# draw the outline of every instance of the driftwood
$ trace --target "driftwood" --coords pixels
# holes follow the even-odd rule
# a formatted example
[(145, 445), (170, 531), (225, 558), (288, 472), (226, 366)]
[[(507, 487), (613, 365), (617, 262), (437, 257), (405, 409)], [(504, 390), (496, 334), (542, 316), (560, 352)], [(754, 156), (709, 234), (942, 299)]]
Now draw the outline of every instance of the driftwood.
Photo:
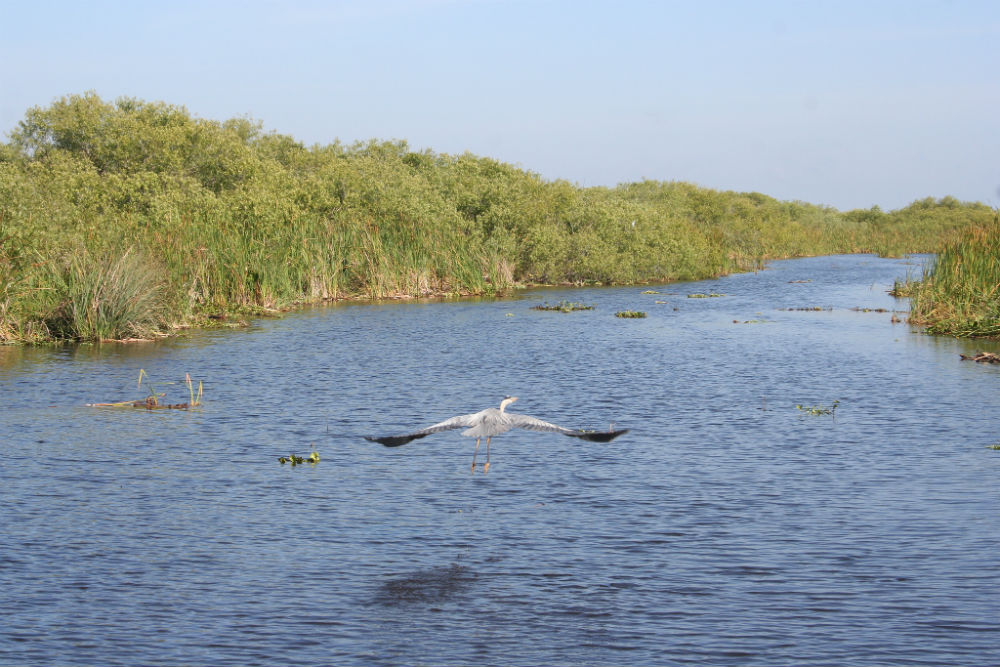
[(960, 355), (963, 360), (970, 360), (982, 363), (1000, 363), (1000, 355), (986, 352), (980, 352), (974, 355), (966, 355), (962, 354)]

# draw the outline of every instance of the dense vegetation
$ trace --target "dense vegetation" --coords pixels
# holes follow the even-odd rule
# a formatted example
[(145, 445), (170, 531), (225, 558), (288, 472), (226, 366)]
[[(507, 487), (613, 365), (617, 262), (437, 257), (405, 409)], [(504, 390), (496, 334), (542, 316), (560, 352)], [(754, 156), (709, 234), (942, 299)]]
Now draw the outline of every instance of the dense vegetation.
[(680, 182), (641, 182), (610, 188), (581, 188), (564, 181), (552, 181), (488, 158), (410, 150), (404, 141), (306, 147), (288, 136), (263, 131), (259, 123), (240, 118), (220, 122), (192, 117), (183, 107), (124, 98), (109, 104), (93, 94), (66, 97), (45, 108), (32, 108), (0, 147), (0, 341), (89, 340), (143, 336), (233, 313), (256, 313), (331, 298), (498, 293), (524, 283), (625, 283), (703, 278), (755, 267), (768, 258), (848, 252), (900, 253), (933, 251), (971, 225), (982, 224), (992, 215), (983, 205), (928, 199), (891, 213), (874, 208), (847, 212), (800, 202), (783, 202), (758, 193), (719, 192)]
[(908, 286), (911, 308), (911, 321), (926, 325), (929, 332), (964, 337), (1000, 337), (1000, 214), (996, 214), (990, 223), (975, 226), (965, 231), (960, 238), (945, 245), (920, 283)]

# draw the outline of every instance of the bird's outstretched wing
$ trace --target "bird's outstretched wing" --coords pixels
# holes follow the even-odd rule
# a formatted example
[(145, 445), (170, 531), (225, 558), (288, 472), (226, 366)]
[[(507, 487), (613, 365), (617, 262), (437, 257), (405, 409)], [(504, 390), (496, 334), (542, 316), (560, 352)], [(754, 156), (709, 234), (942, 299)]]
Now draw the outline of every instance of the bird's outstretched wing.
[(514, 427), (535, 431), (553, 432), (590, 441), (601, 442), (608, 442), (630, 430), (628, 429), (601, 431), (589, 431), (565, 428), (536, 418), (525, 415), (508, 413), (508, 417)]
[(387, 447), (396, 447), (404, 445), (412, 441), (434, 433), (471, 426), (471, 419), (475, 414), (457, 416), (408, 434), (392, 436), (363, 436), (366, 440), (382, 444)]
[(570, 433), (566, 433), (566, 435), (579, 438), (590, 441), (597, 442), (608, 442), (621, 435), (628, 432), (630, 429), (618, 429), (620, 430), (598, 431), (590, 431), (578, 430)]

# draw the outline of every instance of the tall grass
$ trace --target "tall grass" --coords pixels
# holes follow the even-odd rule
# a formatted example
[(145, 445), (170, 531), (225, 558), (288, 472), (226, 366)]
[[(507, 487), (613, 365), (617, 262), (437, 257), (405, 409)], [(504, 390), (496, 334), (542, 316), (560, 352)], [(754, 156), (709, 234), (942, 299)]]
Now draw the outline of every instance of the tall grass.
[[(646, 181), (609, 188), (580, 188), (564, 181), (545, 181), (537, 175), (488, 158), (412, 151), (403, 141), (305, 147), (290, 137), (266, 132), (246, 118), (220, 122), (194, 118), (182, 107), (124, 98), (109, 104), (90, 92), (30, 110), (0, 149), (0, 341), (109, 338), (147, 335), (166, 326), (207, 321), (208, 316), (230, 313), (257, 313), (325, 299), (444, 294), (496, 294), (525, 283), (627, 283), (705, 278), (759, 267), (767, 259), (844, 252), (931, 252), (966, 226), (982, 224), (992, 213), (981, 205), (929, 198), (888, 214), (876, 208), (845, 212), (801, 202), (782, 202), (758, 193), (719, 192), (686, 183)], [(120, 239), (129, 239), (130, 251), (122, 252)]]
[(942, 248), (921, 282), (910, 286), (911, 321), (926, 325), (929, 332), (964, 337), (1000, 336), (1000, 213), (988, 224), (970, 228), (959, 238)]
[(88, 340), (103, 340), (150, 336), (160, 332), (164, 322), (163, 280), (151, 264), (133, 250), (129, 249), (121, 253), (93, 259), (86, 251), (68, 256), (57, 266), (51, 267), (55, 306), (43, 319), (52, 337), (59, 339)]

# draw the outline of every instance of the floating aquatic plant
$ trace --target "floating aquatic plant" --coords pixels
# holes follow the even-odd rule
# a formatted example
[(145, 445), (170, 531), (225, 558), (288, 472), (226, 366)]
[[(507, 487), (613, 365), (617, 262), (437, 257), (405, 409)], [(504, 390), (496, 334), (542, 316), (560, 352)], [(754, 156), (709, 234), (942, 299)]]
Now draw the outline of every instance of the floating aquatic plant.
[(304, 457), (293, 454), (291, 454), (287, 457), (280, 457), (279, 462), (283, 465), (289, 462), (294, 468), (294, 466), (306, 463), (315, 464), (320, 461), (320, 457), (317, 451), (313, 450), (309, 456)]
[(596, 307), (592, 305), (588, 306), (581, 303), (564, 300), (555, 305), (549, 305), (547, 301), (543, 305), (533, 306), (532, 309), (546, 311), (555, 311), (567, 313), (569, 312), (585, 310), (592, 310)]
[(190, 374), (185, 373), (185, 381), (189, 391), (190, 402), (170, 404), (159, 402), (167, 394), (158, 391), (147, 373), (144, 369), (140, 369), (137, 385), (138, 390), (142, 388), (145, 379), (148, 395), (144, 399), (113, 402), (86, 404), (90, 407), (124, 407), (143, 408), (148, 410), (159, 409), (188, 409), (200, 405), (203, 393), (203, 386), (200, 380), (196, 396)]
[(709, 294), (701, 293), (694, 293), (692, 294), (687, 294), (688, 298), (708, 298), (723, 297), (727, 295), (720, 293), (707, 293)]
[(648, 317), (646, 313), (642, 311), (637, 311), (628, 310), (624, 311), (620, 311), (616, 313), (616, 317), (621, 318), (643, 318)]
[(641, 293), (651, 295), (660, 294), (660, 292), (656, 290), (653, 290), (649, 289), (651, 290), (646, 290)]
[(826, 407), (821, 405), (811, 406), (804, 406), (797, 403), (796, 408), (801, 411), (811, 415), (830, 415), (835, 417), (836, 410), (839, 404), (839, 400), (834, 400), (830, 407)]

